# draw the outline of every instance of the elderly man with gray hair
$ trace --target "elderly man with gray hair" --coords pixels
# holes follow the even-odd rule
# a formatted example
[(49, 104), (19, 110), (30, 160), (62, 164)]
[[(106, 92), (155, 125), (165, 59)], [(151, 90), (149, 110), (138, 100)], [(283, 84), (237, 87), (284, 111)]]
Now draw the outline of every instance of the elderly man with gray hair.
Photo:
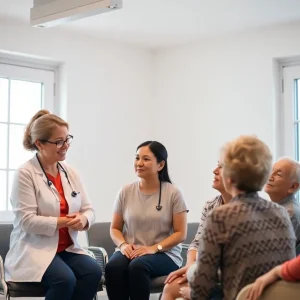
[(282, 157), (274, 164), (271, 175), (265, 187), (265, 192), (268, 193), (272, 201), (284, 206), (287, 210), (290, 216), (294, 229), (297, 240), (297, 246), (300, 242), (300, 205), (296, 197), (296, 193), (297, 193), (300, 187), (300, 164), (294, 160), (290, 158), (286, 157)]

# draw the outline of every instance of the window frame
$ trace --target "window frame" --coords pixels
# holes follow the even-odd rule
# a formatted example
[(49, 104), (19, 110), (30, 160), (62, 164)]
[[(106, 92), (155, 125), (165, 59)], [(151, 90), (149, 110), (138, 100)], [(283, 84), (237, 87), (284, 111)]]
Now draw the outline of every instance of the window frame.
[(296, 160), (300, 159), (299, 158), (299, 151), (298, 153), (300, 139), (297, 135), (297, 125), (300, 123), (299, 114), (297, 110), (299, 105), (297, 102), (296, 92), (297, 92), (296, 86), (297, 82), (300, 78), (300, 60), (299, 64), (295, 64), (282, 67), (281, 76), (282, 85), (281, 90), (280, 120), (280, 136), (281, 146), (279, 150), (279, 156), (287, 156), (291, 157)]
[[(18, 61), (7, 58), (0, 57), (0, 77), (18, 80), (30, 81), (43, 83), (43, 103), (42, 107), (58, 115), (59, 110), (56, 92), (57, 88), (58, 66), (53, 64), (48, 65), (40, 64), (31, 60)], [(9, 183), (10, 171), (15, 171), (15, 169), (9, 169), (9, 140), (10, 136), (8, 127), (7, 142), (7, 158), (6, 169), (0, 169), (6, 171), (6, 211), (0, 211), (0, 219), (2, 223), (11, 223), (14, 217), (13, 212), (9, 210)], [(3, 124), (9, 125), (15, 122), (10, 122), (9, 115), (7, 122), (0, 122)], [(8, 97), (8, 115), (10, 112), (10, 100)]]
[[(274, 160), (276, 160), (280, 157), (287, 156), (292, 158), (299, 162), (300, 157), (300, 137), (298, 132), (300, 124), (300, 113), (299, 109), (300, 105), (300, 97), (298, 97), (298, 103), (296, 102), (295, 95), (297, 91), (295, 81), (300, 79), (300, 56), (295, 57), (279, 59), (273, 59), (274, 80), (275, 86), (274, 92), (275, 94), (275, 104), (274, 108), (275, 116), (274, 118), (275, 122), (274, 131), (275, 151)], [(299, 203), (300, 200), (300, 194), (299, 191), (296, 195)], [(292, 122), (288, 122), (291, 118)]]
[(293, 124), (287, 125), (287, 119), (290, 117), (294, 119), (296, 111), (294, 107), (296, 103), (288, 101), (294, 100), (294, 95), (292, 95), (288, 86), (288, 78), (286, 78), (284, 72), (287, 68), (300, 66), (300, 56), (293, 56), (295, 57), (283, 58), (273, 58), (273, 78), (274, 88), (273, 93), (274, 107), (273, 105), (274, 120), (273, 124), (274, 126), (273, 135), (274, 145), (273, 149), (274, 155), (274, 160), (276, 160), (280, 157), (285, 156), (289, 156), (296, 159), (296, 155), (295, 148), (296, 150), (294, 131)]

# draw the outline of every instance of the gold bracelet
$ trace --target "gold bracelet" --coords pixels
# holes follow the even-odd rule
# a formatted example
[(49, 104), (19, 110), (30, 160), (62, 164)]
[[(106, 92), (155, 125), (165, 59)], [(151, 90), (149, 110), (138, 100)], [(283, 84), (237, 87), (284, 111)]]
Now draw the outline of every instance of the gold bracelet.
[(125, 241), (121, 243), (118, 247), (120, 249), (122, 245), (128, 243)]

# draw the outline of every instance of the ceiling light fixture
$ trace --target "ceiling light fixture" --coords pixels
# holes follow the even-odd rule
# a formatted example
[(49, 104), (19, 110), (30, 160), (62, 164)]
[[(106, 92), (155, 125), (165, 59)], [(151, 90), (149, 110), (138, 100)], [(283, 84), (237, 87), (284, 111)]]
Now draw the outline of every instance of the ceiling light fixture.
[(100, 14), (122, 8), (122, 0), (34, 0), (34, 5), (31, 11), (31, 25), (35, 27), (51, 27), (66, 23), (91, 16), (95, 15)]

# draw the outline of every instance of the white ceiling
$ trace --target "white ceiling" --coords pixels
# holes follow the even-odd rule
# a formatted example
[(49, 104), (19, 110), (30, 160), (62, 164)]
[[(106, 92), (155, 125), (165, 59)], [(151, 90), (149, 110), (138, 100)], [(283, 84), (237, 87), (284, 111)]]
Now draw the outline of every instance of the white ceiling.
[[(123, 0), (123, 9), (76, 21), (72, 23), (60, 26), (62, 29), (75, 31), (97, 37), (131, 43), (152, 48), (156, 48), (176, 45), (239, 31), (296, 21), (300, 21), (300, 0)], [(13, 18), (29, 23), (29, 13), (33, 0), (0, 0), (0, 18)]]

